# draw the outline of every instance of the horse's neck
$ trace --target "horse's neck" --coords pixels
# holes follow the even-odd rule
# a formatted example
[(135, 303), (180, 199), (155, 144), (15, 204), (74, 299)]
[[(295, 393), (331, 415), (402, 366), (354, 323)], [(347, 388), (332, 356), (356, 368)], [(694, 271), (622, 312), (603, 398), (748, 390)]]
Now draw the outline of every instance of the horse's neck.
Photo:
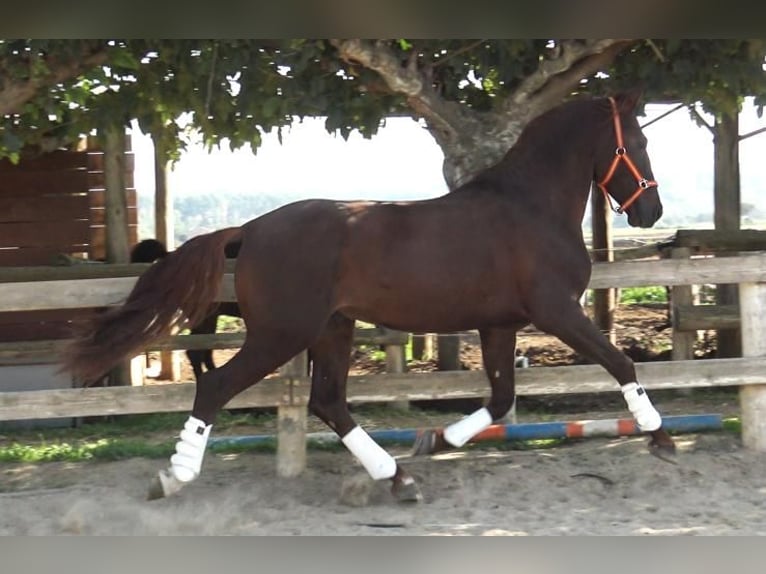
[(498, 165), (502, 177), (513, 183), (514, 192), (519, 194), (519, 198), (532, 203), (558, 219), (564, 219), (577, 228), (581, 226), (591, 187), (594, 170), (594, 136), (575, 130), (569, 135), (539, 134), (526, 145), (510, 151), (506, 158), (507, 163)]

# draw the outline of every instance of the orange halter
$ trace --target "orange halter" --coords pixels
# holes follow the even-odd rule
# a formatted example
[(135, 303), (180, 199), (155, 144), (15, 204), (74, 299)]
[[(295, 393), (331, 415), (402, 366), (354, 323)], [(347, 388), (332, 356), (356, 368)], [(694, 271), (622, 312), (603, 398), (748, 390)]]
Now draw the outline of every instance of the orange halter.
[[(624, 145), (622, 132), (622, 128), (616, 104), (615, 99), (609, 96), (609, 100), (612, 107), (617, 146), (614, 159), (602, 180), (596, 184), (602, 191), (612, 211), (622, 214), (639, 196), (642, 192), (650, 187), (657, 187), (658, 185), (656, 181), (645, 179), (630, 158)], [(620, 161), (624, 162), (636, 180), (638, 187), (634, 192), (623, 204), (616, 208), (613, 206), (611, 198), (606, 187), (613, 176)]]

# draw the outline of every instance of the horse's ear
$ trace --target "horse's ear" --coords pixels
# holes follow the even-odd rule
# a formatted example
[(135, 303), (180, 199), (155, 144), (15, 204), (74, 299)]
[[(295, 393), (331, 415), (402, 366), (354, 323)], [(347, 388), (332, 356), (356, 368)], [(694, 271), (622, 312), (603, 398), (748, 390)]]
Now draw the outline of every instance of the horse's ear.
[(636, 108), (643, 95), (643, 88), (636, 88), (615, 95), (615, 101), (620, 112), (627, 113), (632, 113)]

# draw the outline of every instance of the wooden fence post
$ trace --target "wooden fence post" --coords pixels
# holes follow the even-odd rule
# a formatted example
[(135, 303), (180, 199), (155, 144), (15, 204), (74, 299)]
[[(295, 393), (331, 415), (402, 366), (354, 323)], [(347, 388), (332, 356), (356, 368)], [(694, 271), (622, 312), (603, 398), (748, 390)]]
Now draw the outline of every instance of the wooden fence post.
[[(592, 258), (594, 262), (610, 262), (614, 260), (612, 221), (612, 214), (610, 206), (599, 189), (593, 186), (591, 197)], [(615, 311), (618, 304), (617, 290), (613, 288), (593, 289), (593, 320), (598, 327), (607, 337), (612, 344), (616, 345), (617, 339), (614, 322)]]
[[(690, 360), (694, 358), (694, 346), (696, 339), (696, 331), (683, 331), (679, 329), (679, 325), (677, 321), (678, 315), (678, 308), (682, 306), (689, 306), (693, 304), (693, 297), (691, 285), (678, 285), (671, 287), (670, 299), (669, 303), (671, 312), (672, 328), (672, 360)], [(691, 250), (687, 247), (680, 247), (671, 249), (671, 257), (675, 259), (688, 259), (691, 255)]]
[(412, 333), (412, 360), (423, 360), (425, 353), (425, 340), (426, 334), (418, 334)]
[(418, 334), (412, 333), (412, 360), (430, 360), (434, 358), (435, 354), (434, 350), (435, 346), (435, 335), (430, 333), (422, 333)]
[(441, 371), (453, 371), (461, 369), (460, 354), (460, 349), (461, 335), (458, 333), (445, 333), (437, 335), (437, 368)]
[[(386, 365), (386, 373), (406, 373), (406, 366), (405, 345), (385, 345)], [(404, 410), (410, 409), (410, 401), (395, 401), (388, 404), (392, 407)], [(395, 332), (386, 328), (385, 332), (390, 333)]]
[[(739, 293), (741, 317), (742, 351), (744, 357), (759, 357), (766, 356), (766, 324), (763, 317), (766, 312), (766, 282), (744, 283), (739, 285)], [(766, 451), (766, 376), (763, 384), (742, 386), (739, 391), (742, 422), (742, 437), (743, 445), (747, 448), (759, 451)]]
[(295, 390), (306, 379), (308, 368), (308, 354), (304, 351), (283, 366), (280, 370), (280, 375), (286, 378), (284, 395), (282, 401), (278, 407), (277, 456), (277, 473), (279, 477), (290, 478), (300, 475), (306, 467), (307, 450), (306, 439), (307, 417), (307, 405), (302, 402)]
[[(130, 242), (129, 233), (125, 171), (125, 156), (126, 146), (124, 125), (120, 122), (116, 122), (106, 126), (103, 132), (104, 162), (105, 192), (105, 217), (106, 249), (107, 263), (129, 263)], [(132, 384), (131, 377), (131, 366), (129, 361), (124, 361), (112, 369), (109, 375), (109, 384), (119, 386)]]

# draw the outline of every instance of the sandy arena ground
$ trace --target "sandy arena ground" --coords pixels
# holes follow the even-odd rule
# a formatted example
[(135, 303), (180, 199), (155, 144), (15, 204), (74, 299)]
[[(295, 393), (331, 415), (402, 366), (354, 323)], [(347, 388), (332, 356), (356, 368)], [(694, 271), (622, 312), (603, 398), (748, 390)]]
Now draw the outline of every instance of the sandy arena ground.
[[(274, 454), (207, 455), (200, 479), (172, 498), (150, 502), (145, 499), (150, 480), (167, 461), (136, 458), (117, 462), (16, 464), (0, 463), (0, 534), (7, 535), (766, 535), (766, 455), (743, 450), (738, 435), (721, 432), (678, 436), (678, 465), (669, 464), (647, 454), (645, 438), (590, 439), (537, 450), (498, 450), (485, 445), (434, 457), (410, 458), (405, 447), (390, 449), (416, 478), (424, 496), (422, 504), (400, 505), (389, 495), (387, 482), (372, 484), (348, 452), (308, 451), (308, 468), (298, 479), (277, 479)], [(617, 391), (614, 396), (537, 398), (527, 400), (524, 423), (546, 415), (548, 420), (575, 420), (629, 416)], [(663, 311), (625, 308), (617, 315), (620, 347), (667, 345)], [(653, 396), (662, 414), (687, 414), (715, 412), (731, 417), (739, 412), (736, 396), (697, 393), (673, 398)], [(519, 343), (535, 364), (562, 364), (572, 359), (567, 348), (537, 333)], [(395, 417), (389, 412), (385, 421), (357, 419), (368, 429), (442, 425), (460, 417), (450, 413), (444, 421), (413, 411)], [(465, 344), (461, 354), (465, 368), (479, 368), (478, 345)], [(372, 372), (382, 366), (359, 360), (355, 366), (358, 372)], [(327, 430), (311, 417), (309, 430)], [(252, 433), (274, 432), (274, 428), (259, 428)]]
[(274, 454), (207, 455), (200, 479), (172, 498), (150, 502), (144, 499), (149, 480), (164, 461), (140, 459), (103, 463), (4, 464), (0, 479), (0, 534), (12, 535), (766, 535), (766, 455), (742, 450), (737, 437), (729, 432), (679, 436), (679, 465), (668, 464), (646, 453), (645, 438), (595, 439), (539, 450), (500, 450), (484, 447), (436, 457), (410, 458), (403, 447), (393, 451), (417, 479), (424, 496), (423, 503), (404, 505), (394, 502), (385, 483), (367, 485), (360, 468), (346, 452), (309, 451), (308, 469), (300, 477), (288, 480), (276, 478)]

